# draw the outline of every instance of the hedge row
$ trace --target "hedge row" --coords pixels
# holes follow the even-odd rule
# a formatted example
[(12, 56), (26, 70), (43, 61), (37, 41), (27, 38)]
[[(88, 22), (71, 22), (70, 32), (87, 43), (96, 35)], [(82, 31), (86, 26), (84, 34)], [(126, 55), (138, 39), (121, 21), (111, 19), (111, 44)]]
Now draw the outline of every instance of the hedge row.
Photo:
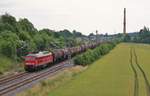
[(75, 64), (77, 65), (81, 65), (85, 66), (90, 64), (101, 57), (102, 56), (106, 54), (112, 49), (114, 48), (116, 44), (112, 43), (104, 43), (106, 44), (102, 44), (96, 48), (92, 50), (90, 49), (86, 51), (86, 52), (82, 54), (77, 56), (74, 60)]

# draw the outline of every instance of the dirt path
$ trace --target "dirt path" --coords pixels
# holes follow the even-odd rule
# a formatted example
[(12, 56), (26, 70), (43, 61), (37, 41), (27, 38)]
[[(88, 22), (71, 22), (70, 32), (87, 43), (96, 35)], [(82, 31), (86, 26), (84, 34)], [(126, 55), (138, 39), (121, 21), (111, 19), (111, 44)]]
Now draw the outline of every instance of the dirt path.
[(133, 48), (131, 48), (130, 51), (130, 61), (129, 59), (130, 63), (130, 64), (134, 74), (134, 96), (139, 96), (139, 86), (138, 73), (133, 63), (133, 56), (132, 52)]
[(147, 95), (148, 96), (150, 96), (150, 85), (146, 75), (143, 69), (138, 62), (138, 58), (134, 47), (133, 52), (135, 58), (135, 62), (137, 66), (142, 74), (143, 78), (144, 78), (146, 87)]
[(143, 69), (140, 65), (138, 61), (138, 57), (136, 53), (135, 48), (131, 48), (130, 51), (130, 61), (129, 59), (130, 63), (130, 64), (134, 74), (134, 96), (139, 96), (139, 90), (140, 92), (139, 87), (139, 83), (140, 85), (139, 78), (139, 74), (142, 73), (142, 77), (144, 78), (145, 86), (147, 96), (150, 96), (150, 85), (146, 75)]

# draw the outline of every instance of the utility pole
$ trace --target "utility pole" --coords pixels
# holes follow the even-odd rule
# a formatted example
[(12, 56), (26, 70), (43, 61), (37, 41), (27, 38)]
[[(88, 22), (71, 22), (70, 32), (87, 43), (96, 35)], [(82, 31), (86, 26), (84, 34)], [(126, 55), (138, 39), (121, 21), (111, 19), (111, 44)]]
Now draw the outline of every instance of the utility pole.
[(96, 44), (98, 41), (98, 30), (96, 30)]
[(69, 65), (71, 65), (72, 64), (71, 59), (71, 54), (69, 53), (68, 57)]
[(125, 36), (126, 34), (126, 8), (124, 8), (124, 15), (123, 28), (123, 32)]

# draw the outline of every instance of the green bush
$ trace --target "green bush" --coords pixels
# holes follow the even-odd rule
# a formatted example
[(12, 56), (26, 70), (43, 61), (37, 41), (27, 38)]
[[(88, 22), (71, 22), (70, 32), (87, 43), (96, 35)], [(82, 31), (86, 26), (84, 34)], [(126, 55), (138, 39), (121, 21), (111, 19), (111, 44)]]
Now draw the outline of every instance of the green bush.
[(102, 56), (106, 54), (112, 49), (116, 46), (115, 45), (114, 43), (104, 43), (106, 44), (102, 44), (96, 48), (92, 50), (91, 49), (87, 50), (88, 51), (80, 55), (76, 56), (76, 59), (75, 57), (74, 61), (76, 65), (81, 65), (85, 66), (90, 64), (101, 57)]

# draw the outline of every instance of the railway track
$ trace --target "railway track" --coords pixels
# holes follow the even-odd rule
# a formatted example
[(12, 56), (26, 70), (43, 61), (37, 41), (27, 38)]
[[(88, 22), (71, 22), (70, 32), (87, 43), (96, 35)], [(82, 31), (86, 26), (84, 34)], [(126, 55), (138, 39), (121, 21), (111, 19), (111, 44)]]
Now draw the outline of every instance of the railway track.
[(13, 81), (24, 76), (30, 74), (26, 72), (22, 72), (20, 73), (11, 75), (4, 78), (1, 78), (0, 81), (0, 86), (4, 85), (4, 84), (9, 82), (12, 81)]
[[(52, 67), (42, 71), (34, 73), (26, 73), (26, 72), (11, 76), (10, 76), (0, 79), (0, 96), (7, 96), (7, 94), (12, 92), (26, 85), (29, 85), (34, 82), (39, 81), (43, 78), (48, 77), (46, 76), (51, 76), (58, 72), (59, 71), (63, 70), (65, 68), (73, 66), (74, 65), (70, 65), (68, 61), (65, 61), (65, 62), (58, 64)], [(10, 94), (9, 96), (11, 96)]]
[[(143, 79), (144, 77), (144, 82), (146, 87), (145, 88), (147, 96), (150, 96), (150, 85), (146, 74), (145, 73), (145, 72), (141, 66), (140, 65), (138, 61), (138, 57), (136, 52), (135, 49), (136, 48), (131, 48), (130, 51), (130, 64), (132, 69), (134, 73), (134, 96), (139, 96), (139, 91), (140, 93), (139, 86), (140, 82), (139, 81), (139, 75), (141, 72)], [(134, 64), (133, 62), (134, 60)]]
[(14, 75), (16, 74), (12, 73), (8, 73), (10, 74), (0, 76), (0, 80), (7, 77)]

